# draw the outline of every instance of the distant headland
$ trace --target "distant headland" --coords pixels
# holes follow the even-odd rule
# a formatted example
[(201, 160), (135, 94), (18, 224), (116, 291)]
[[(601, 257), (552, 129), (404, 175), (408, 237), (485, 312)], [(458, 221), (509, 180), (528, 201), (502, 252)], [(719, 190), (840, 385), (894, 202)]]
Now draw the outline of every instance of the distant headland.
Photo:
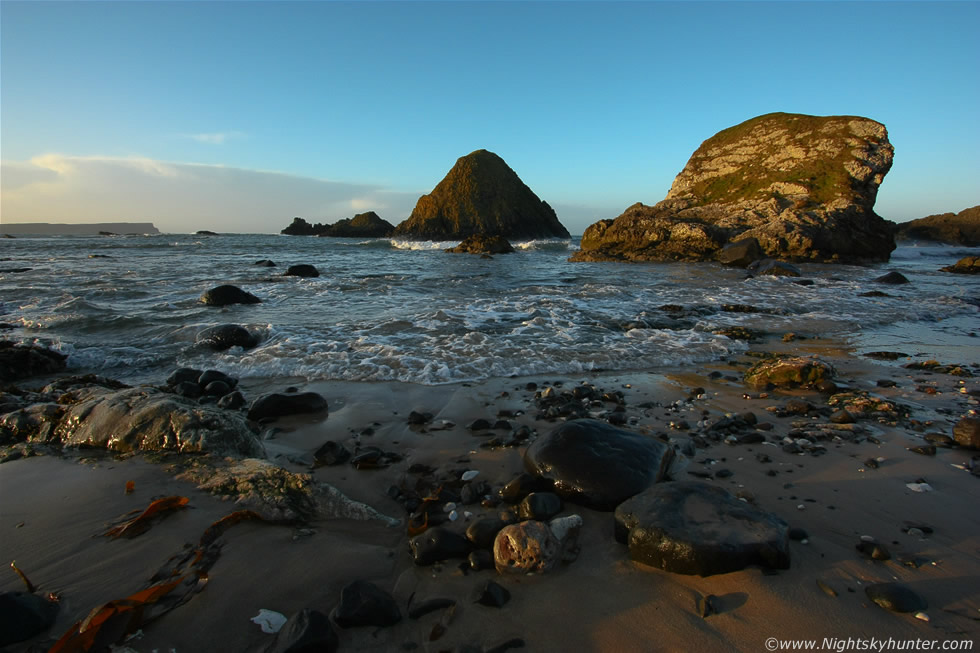
[(122, 222), (69, 224), (57, 223), (39, 223), (24, 223), (0, 224), (0, 234), (19, 235), (106, 235), (159, 234), (159, 230), (151, 222)]

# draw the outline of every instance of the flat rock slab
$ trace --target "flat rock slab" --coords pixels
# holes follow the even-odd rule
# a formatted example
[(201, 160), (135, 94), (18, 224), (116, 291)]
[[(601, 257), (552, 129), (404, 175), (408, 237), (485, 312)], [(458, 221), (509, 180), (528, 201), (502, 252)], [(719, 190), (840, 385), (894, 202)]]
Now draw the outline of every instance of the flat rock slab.
[(781, 518), (742, 501), (722, 488), (698, 481), (685, 481), (659, 484), (621, 504), (615, 511), (615, 532), (617, 540), (628, 544), (630, 559), (674, 573), (705, 576), (737, 571), (754, 564), (773, 569), (786, 569), (790, 565), (788, 526)]
[(673, 457), (672, 450), (664, 442), (596, 420), (584, 419), (566, 422), (547, 435), (538, 438), (527, 450), (524, 457), (525, 467), (530, 474), (553, 482), (555, 493), (567, 500), (599, 510), (610, 511), (625, 500), (663, 479)]

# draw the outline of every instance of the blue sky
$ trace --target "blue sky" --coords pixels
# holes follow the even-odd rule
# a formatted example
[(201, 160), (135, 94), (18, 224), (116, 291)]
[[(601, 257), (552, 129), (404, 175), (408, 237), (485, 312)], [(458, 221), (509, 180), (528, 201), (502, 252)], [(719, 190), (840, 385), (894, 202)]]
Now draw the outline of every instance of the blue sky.
[(279, 232), (296, 215), (326, 223), (372, 209), (395, 224), (408, 217), (418, 197), (439, 182), (457, 158), (481, 147), (499, 153), (575, 234), (597, 219), (615, 217), (633, 202), (657, 203), (698, 144), (720, 130), (769, 111), (863, 115), (883, 122), (896, 149), (895, 162), (878, 195), (877, 212), (898, 222), (980, 204), (980, 38), (979, 2), (25, 2), (0, 2), (0, 149), (3, 164), (0, 220), (15, 222), (153, 221), (163, 231)]

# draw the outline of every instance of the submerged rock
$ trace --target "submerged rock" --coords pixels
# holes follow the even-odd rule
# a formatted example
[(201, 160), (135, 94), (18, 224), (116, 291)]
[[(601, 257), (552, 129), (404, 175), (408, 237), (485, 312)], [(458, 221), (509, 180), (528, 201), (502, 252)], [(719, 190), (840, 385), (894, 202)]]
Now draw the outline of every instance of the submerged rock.
[(306, 278), (316, 278), (320, 276), (319, 272), (315, 266), (308, 264), (297, 264), (289, 266), (283, 276), (294, 276)]
[(198, 333), (195, 340), (197, 344), (204, 345), (215, 351), (223, 351), (235, 346), (247, 349), (255, 347), (258, 343), (258, 338), (241, 326), (233, 324), (223, 324), (205, 329)]
[(676, 178), (666, 198), (654, 206), (635, 204), (614, 220), (602, 220), (587, 228), (572, 261), (619, 260), (656, 261), (717, 259), (725, 245), (754, 237), (766, 256), (798, 261), (853, 262), (886, 261), (895, 246), (892, 225), (873, 212), (878, 187), (891, 167), (894, 151), (883, 124), (865, 118), (853, 116), (818, 117), (798, 114), (774, 113), (762, 115), (720, 132), (702, 143)]
[(462, 239), (475, 234), (495, 235), (513, 239), (548, 238), (570, 238), (569, 234), (551, 207), (537, 197), (499, 156), (486, 150), (477, 150), (459, 159), (443, 180), (430, 193), (420, 198), (410, 217), (396, 227), (394, 236), (438, 240)]
[(618, 541), (628, 544), (631, 559), (669, 572), (705, 576), (736, 571), (755, 564), (774, 569), (787, 569), (790, 563), (788, 526), (781, 518), (742, 501), (722, 488), (698, 481), (679, 481), (660, 484), (622, 503), (615, 511), (615, 534)]
[(221, 285), (207, 291), (201, 295), (200, 301), (207, 305), (218, 306), (223, 306), (237, 304), (254, 304), (261, 303), (260, 299), (254, 295), (232, 285)]
[(555, 493), (567, 500), (600, 510), (613, 510), (618, 504), (664, 478), (673, 456), (668, 444), (591, 418), (566, 422), (548, 434), (537, 439), (527, 450), (524, 457), (525, 468), (530, 474), (553, 482)]
[(449, 253), (489, 254), (488, 255), (511, 253), (515, 251), (507, 239), (501, 236), (491, 236), (480, 234), (476, 234), (467, 237), (457, 246), (444, 250)]

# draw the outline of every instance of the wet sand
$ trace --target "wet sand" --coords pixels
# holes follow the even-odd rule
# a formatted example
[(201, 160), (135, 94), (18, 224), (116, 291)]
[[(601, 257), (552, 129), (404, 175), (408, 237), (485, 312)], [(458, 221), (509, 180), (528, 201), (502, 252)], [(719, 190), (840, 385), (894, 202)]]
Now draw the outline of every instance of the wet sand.
[[(250, 620), (262, 607), (289, 615), (305, 607), (328, 613), (338, 604), (341, 588), (352, 580), (370, 580), (392, 593), (402, 608), (404, 619), (392, 628), (337, 628), (341, 650), (449, 651), (466, 644), (488, 647), (519, 637), (528, 651), (763, 651), (768, 640), (843, 638), (975, 640), (980, 632), (980, 517), (976, 507), (980, 479), (964, 470), (975, 451), (939, 448), (934, 457), (909, 452), (929, 432), (951, 433), (953, 423), (977, 406), (978, 379), (912, 370), (859, 357), (830, 342), (803, 340), (790, 343), (771, 342), (753, 348), (817, 355), (836, 366), (838, 383), (907, 405), (918, 424), (896, 426), (861, 420), (882, 444), (827, 441), (825, 455), (788, 454), (774, 443), (802, 420), (827, 421), (799, 416), (779, 417), (766, 410), (796, 396), (822, 407), (826, 399), (809, 391), (759, 393), (740, 382), (742, 371), (755, 360), (747, 355), (700, 370), (658, 374), (593, 373), (564, 378), (543, 376), (431, 387), (391, 383), (313, 383), (299, 388), (323, 393), (330, 406), (329, 416), (288, 418), (275, 422), (265, 443), (270, 459), (291, 471), (308, 472), (313, 453), (326, 439), (377, 446), (406, 458), (382, 470), (357, 470), (348, 465), (316, 468), (314, 477), (402, 522), (393, 528), (378, 521), (322, 520), (307, 525), (314, 533), (283, 525), (244, 522), (229, 530), (206, 589), (144, 628), (127, 646), (134, 651), (258, 651), (273, 639)], [(476, 418), (495, 419), (500, 410), (515, 412), (511, 422), (544, 434), (558, 424), (537, 419), (529, 380), (542, 388), (560, 381), (565, 389), (586, 380), (602, 390), (624, 392), (630, 430), (682, 438), (699, 431), (698, 422), (748, 410), (773, 426), (766, 444), (730, 446), (719, 442), (697, 452), (683, 475), (729, 469), (732, 475), (707, 481), (751, 496), (758, 505), (808, 533), (807, 542), (791, 541), (791, 568), (772, 575), (757, 568), (703, 578), (667, 573), (629, 560), (628, 550), (613, 539), (613, 515), (566, 503), (563, 513), (584, 517), (578, 560), (545, 575), (514, 577), (487, 571), (462, 573), (456, 561), (417, 568), (408, 552), (405, 509), (388, 495), (388, 488), (413, 482), (407, 467), (421, 462), (448, 474), (477, 469), (495, 491), (521, 471), (523, 448), (484, 449), (466, 426)], [(0, 464), (0, 561), (14, 561), (42, 590), (62, 596), (58, 622), (45, 636), (7, 648), (16, 652), (55, 639), (97, 605), (139, 591), (159, 566), (235, 507), (174, 476), (168, 463), (143, 455), (117, 458), (96, 452), (66, 451), (63, 457), (41, 456)], [(191, 503), (132, 540), (100, 538), (108, 522), (171, 493), (187, 496)], [(928, 621), (885, 611), (864, 596), (867, 583), (902, 581), (928, 600)], [(456, 598), (459, 605), (444, 637), (428, 641), (441, 610), (412, 621), (404, 606), (432, 597)], [(472, 592), (491, 577), (512, 592), (510, 602), (498, 609), (472, 603)], [(854, 548), (864, 534), (888, 547), (892, 560), (867, 560)], [(699, 596), (717, 595), (719, 613), (702, 618), (696, 606)], [(23, 590), (20, 580), (10, 571), (0, 574), (0, 591)], [(426, 428), (406, 424), (410, 410), (434, 413)], [(245, 388), (249, 397), (296, 383), (292, 381)], [(932, 534), (908, 535), (906, 522), (933, 528)], [(906, 483), (926, 479), (932, 492), (914, 493)], [(877, 388), (877, 379), (894, 379), (897, 388)], [(838, 592), (833, 598), (817, 586), (817, 579)], [(497, 512), (475, 505), (473, 518)], [(901, 560), (919, 556), (921, 567), (906, 566)], [(882, 458), (877, 470), (863, 464), (869, 458)], [(694, 387), (705, 389), (703, 397), (688, 400)], [(449, 527), (462, 533), (467, 524), (463, 519)], [(136, 481), (133, 494), (123, 492), (128, 480)], [(456, 426), (433, 431), (445, 419)], [(758, 453), (768, 454), (772, 462), (758, 462)], [(670, 427), (687, 421), (689, 432)]]

